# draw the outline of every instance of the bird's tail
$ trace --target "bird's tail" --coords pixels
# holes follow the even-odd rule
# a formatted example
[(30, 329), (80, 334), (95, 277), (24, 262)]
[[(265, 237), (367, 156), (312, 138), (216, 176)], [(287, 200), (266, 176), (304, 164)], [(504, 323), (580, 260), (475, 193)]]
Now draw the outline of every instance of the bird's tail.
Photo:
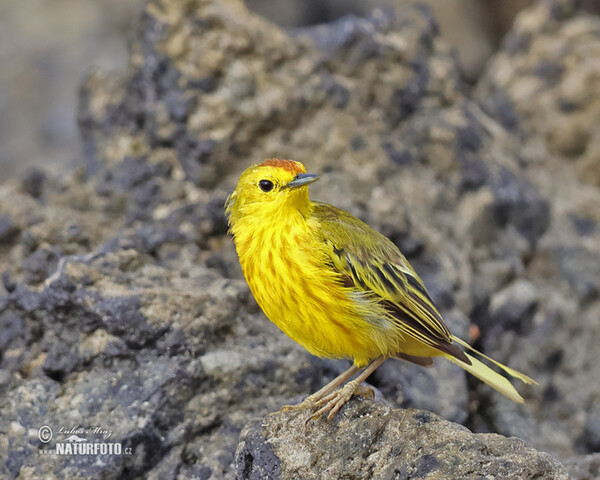
[[(512, 400), (519, 403), (524, 403), (523, 399), (507, 378), (499, 374), (483, 363), (465, 352), (466, 357), (471, 361), (471, 366), (448, 354), (444, 355), (444, 357), (461, 367)], [(536, 381), (527, 376), (496, 361), (474, 349), (467, 343), (453, 335), (453, 340), (467, 349), (480, 356), (499, 367), (510, 376), (519, 379), (527, 384), (533, 384), (537, 385)]]

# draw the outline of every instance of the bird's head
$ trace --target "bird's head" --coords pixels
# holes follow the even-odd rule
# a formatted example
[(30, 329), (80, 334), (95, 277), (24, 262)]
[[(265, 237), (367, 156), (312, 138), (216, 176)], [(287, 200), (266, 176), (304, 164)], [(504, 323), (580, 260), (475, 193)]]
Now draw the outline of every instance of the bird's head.
[(289, 210), (303, 213), (310, 209), (310, 201), (308, 195), (308, 185), (320, 178), (314, 174), (309, 174), (301, 163), (291, 160), (267, 159), (261, 163), (255, 164), (247, 168), (242, 174), (235, 189), (226, 201), (226, 212), (229, 217), (230, 224), (234, 224), (238, 219), (245, 215), (272, 215), (278, 213), (286, 214)]

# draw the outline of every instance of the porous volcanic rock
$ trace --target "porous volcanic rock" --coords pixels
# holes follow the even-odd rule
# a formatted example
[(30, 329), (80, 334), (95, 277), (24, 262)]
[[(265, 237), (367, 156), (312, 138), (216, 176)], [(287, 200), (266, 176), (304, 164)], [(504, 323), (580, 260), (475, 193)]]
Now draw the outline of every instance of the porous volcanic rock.
[[(541, 388), (518, 385), (528, 404), (516, 405), (442, 360), (429, 370), (390, 360), (369, 380), (393, 406), (425, 408), (476, 430), (519, 436), (533, 446), (564, 457), (595, 452), (598, 422), (592, 411), (600, 383), (597, 378), (598, 299), (596, 210), (597, 186), (580, 180), (573, 164), (548, 154), (547, 161), (564, 180), (557, 183), (540, 167), (543, 135), (526, 125), (502, 85), (488, 99), (483, 82), (474, 97), (463, 86), (454, 55), (439, 36), (435, 20), (427, 9), (414, 5), (399, 13), (377, 8), (368, 18), (346, 17), (325, 25), (286, 32), (251, 13), (237, 0), (150, 0), (131, 39), (129, 66), (124, 72), (90, 74), (81, 88), (79, 116), (84, 152), (80, 168), (65, 178), (40, 170), (0, 185), (0, 389), (2, 475), (7, 477), (134, 478), (231, 478), (236, 470), (234, 454), (243, 427), (252, 420), (298, 400), (347, 368), (347, 361), (315, 359), (264, 319), (243, 280), (223, 212), (223, 203), (245, 166), (268, 157), (294, 158), (322, 176), (311, 188), (311, 197), (346, 208), (390, 237), (416, 267), (453, 332), (476, 343), (484, 352), (540, 380)], [(472, 435), (459, 427), (436, 420), (441, 432), (461, 432), (464, 442), (481, 446), (472, 462), (489, 460), (488, 440), (501, 458), (517, 459), (524, 472), (560, 470), (555, 462), (514, 440)], [(47, 453), (67, 437), (59, 428), (104, 427), (130, 454), (117, 456), (60, 456)], [(55, 437), (45, 445), (37, 436), (41, 425), (51, 426)], [(567, 24), (580, 16), (573, 8), (554, 21)], [(534, 12), (554, 12), (556, 2), (542, 2)], [(332, 427), (317, 422), (308, 426), (323, 435)], [(356, 400), (346, 410), (362, 408), (384, 411)], [(431, 414), (387, 410), (392, 417)], [(434, 471), (422, 451), (423, 468)], [(87, 440), (99, 440), (99, 434), (87, 431)]]
[[(528, 347), (513, 353), (529, 358), (530, 370), (541, 385), (536, 401), (530, 403), (531, 411), (515, 410), (505, 404), (494, 407), (494, 417), (507, 427), (496, 431), (529, 439), (537, 448), (555, 453), (563, 460), (574, 454), (590, 454), (600, 451), (600, 427), (598, 401), (600, 397), (600, 350), (596, 347), (600, 342), (600, 208), (600, 184), (598, 180), (600, 133), (600, 103), (599, 99), (600, 57), (595, 52), (600, 52), (600, 17), (579, 10), (579, 1), (541, 1), (519, 15), (503, 46), (491, 63), (476, 89), (476, 99), (486, 111), (505, 126), (507, 134), (519, 137), (522, 145), (520, 161), (537, 191), (551, 203), (551, 215), (547, 231), (538, 243), (535, 255), (520, 278), (492, 296), (487, 316), (497, 333), (484, 340), (486, 351), (509, 351), (503, 328), (528, 339)], [(515, 123), (505, 121), (511, 114), (516, 119)], [(522, 420), (513, 421), (515, 415)]]
[(299, 415), (295, 412), (271, 414), (262, 421), (253, 422), (245, 428), (237, 453), (237, 480), (250, 480), (343, 478), (348, 480), (375, 479), (478, 479), (482, 478), (531, 480), (535, 479), (566, 480), (570, 478), (564, 467), (548, 454), (538, 452), (516, 438), (506, 438), (496, 434), (474, 434), (462, 426), (444, 420), (426, 411), (410, 409), (394, 409), (358, 399), (350, 404), (330, 423), (323, 419), (306, 424), (307, 415)]

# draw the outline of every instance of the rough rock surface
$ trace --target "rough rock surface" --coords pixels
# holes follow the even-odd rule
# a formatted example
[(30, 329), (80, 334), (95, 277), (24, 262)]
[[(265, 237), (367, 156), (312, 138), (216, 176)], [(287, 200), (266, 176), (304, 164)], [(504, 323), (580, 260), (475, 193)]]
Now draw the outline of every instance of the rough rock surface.
[[(377, 9), (368, 18), (346, 17), (332, 23), (287, 33), (250, 13), (236, 0), (152, 0), (146, 6), (130, 46), (129, 68), (121, 73), (89, 75), (82, 88), (79, 117), (85, 153), (81, 168), (65, 179), (40, 170), (0, 185), (0, 412), (0, 458), (7, 459), (0, 471), (5, 477), (67, 476), (71, 478), (231, 478), (236, 470), (234, 454), (241, 430), (251, 420), (302, 398), (347, 367), (344, 361), (314, 359), (263, 318), (242, 277), (223, 214), (223, 202), (243, 168), (270, 155), (298, 159), (323, 177), (310, 188), (312, 197), (348, 209), (390, 237), (412, 261), (454, 333), (467, 339), (473, 321), (481, 332), (476, 345), (493, 357), (538, 379), (541, 388), (518, 386), (528, 404), (518, 406), (444, 361), (429, 370), (390, 360), (369, 379), (393, 406), (425, 408), (473, 429), (515, 436), (562, 459), (598, 451), (598, 311), (599, 192), (596, 183), (582, 182), (575, 165), (549, 151), (536, 122), (528, 122), (510, 99), (511, 89), (495, 81), (493, 66), (473, 97), (464, 92), (455, 58), (438, 34), (436, 22), (428, 10), (416, 5), (397, 15)], [(111, 439), (132, 450), (127, 456), (78, 457), (45, 454), (66, 437), (58, 429), (76, 426), (111, 429)], [(544, 459), (541, 463), (518, 464), (535, 476), (554, 462), (511, 440), (477, 436), (437, 419), (439, 437), (459, 431), (466, 445), (494, 442), (499, 458)], [(568, 2), (546, 1), (523, 14), (555, 26), (547, 36), (558, 39), (583, 16)], [(56, 437), (46, 445), (37, 438), (41, 425), (52, 426)], [(381, 408), (354, 401), (350, 408)], [(389, 411), (395, 417), (409, 414)]]
[(339, 416), (328, 424), (324, 419), (306, 424), (307, 415), (299, 415), (293, 412), (271, 414), (262, 422), (254, 422), (245, 427), (237, 454), (237, 479), (300, 479), (343, 478), (348, 480), (375, 479), (469, 479), (496, 478), (565, 480), (570, 478), (563, 466), (548, 454), (538, 452), (515, 438), (506, 438), (496, 434), (473, 434), (462, 426), (448, 422), (426, 411), (410, 409), (392, 409), (365, 401), (356, 400), (342, 410)]
[(573, 479), (582, 480), (594, 480), (600, 478), (600, 454), (596, 453), (585, 456), (575, 457), (564, 462), (564, 465), (571, 475)]
[(0, 0), (0, 60), (3, 65), (0, 76), (0, 183), (42, 162), (46, 169), (63, 171), (76, 164), (79, 144), (76, 120), (77, 89), (82, 77), (93, 67), (100, 67), (108, 70), (121, 69), (126, 65), (127, 57), (124, 37), (129, 25), (141, 9), (144, 0), (100, 0), (92, 2), (81, 2), (77, 0), (29, 0), (25, 2), (8, 0)]
[[(516, 414), (522, 421), (507, 423), (503, 433), (525, 437), (522, 432), (526, 428), (532, 443), (544, 450), (553, 452), (565, 458), (574, 453), (589, 454), (600, 450), (600, 369), (596, 368), (600, 360), (600, 322), (600, 208), (600, 156), (600, 97), (598, 93), (600, 74), (600, 17), (579, 11), (575, 1), (543, 2), (519, 15), (511, 32), (477, 88), (476, 97), (485, 110), (504, 124), (511, 136), (519, 136), (522, 146), (520, 161), (537, 190), (552, 203), (551, 219), (547, 231), (538, 244), (536, 254), (521, 278), (521, 292), (499, 292), (492, 296), (490, 314), (495, 325), (517, 318), (529, 318), (537, 333), (529, 338), (531, 361), (539, 372), (535, 375), (541, 385), (539, 401), (535, 403), (531, 422), (521, 411)], [(490, 351), (501, 348), (502, 336), (487, 340)], [(515, 415), (499, 407), (496, 411), (497, 419)], [(506, 308), (494, 308), (495, 300), (505, 296)], [(506, 120), (513, 115), (516, 122)]]

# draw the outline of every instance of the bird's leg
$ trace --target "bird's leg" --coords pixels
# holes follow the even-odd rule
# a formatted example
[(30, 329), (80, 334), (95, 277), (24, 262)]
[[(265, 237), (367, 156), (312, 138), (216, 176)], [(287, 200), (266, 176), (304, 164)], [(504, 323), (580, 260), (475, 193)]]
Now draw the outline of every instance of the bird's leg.
[(372, 389), (361, 386), (361, 383), (385, 361), (385, 357), (379, 357), (372, 362), (357, 378), (349, 382), (341, 388), (334, 392), (324, 396), (315, 403), (319, 406), (324, 405), (308, 419), (307, 422), (316, 418), (329, 411), (328, 420), (331, 420), (335, 414), (344, 404), (348, 402), (353, 395), (361, 395), (373, 398), (374, 394)]
[(281, 407), (281, 411), (286, 411), (307, 408), (311, 408), (318, 404), (316, 403), (327, 395), (334, 391), (337, 387), (345, 382), (360, 369), (353, 365), (337, 377), (313, 394), (309, 396), (299, 404), (295, 405), (285, 405)]

